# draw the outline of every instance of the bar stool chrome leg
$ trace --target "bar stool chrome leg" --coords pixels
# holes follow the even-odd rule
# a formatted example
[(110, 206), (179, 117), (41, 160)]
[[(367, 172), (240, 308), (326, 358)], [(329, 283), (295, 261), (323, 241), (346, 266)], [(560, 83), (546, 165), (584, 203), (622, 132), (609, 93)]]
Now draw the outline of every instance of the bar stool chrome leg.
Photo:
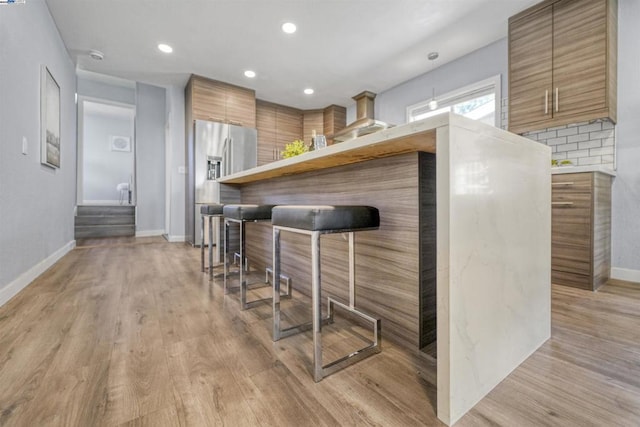
[(322, 334), (321, 336), (322, 326), (321, 299), (321, 276), (320, 253), (320, 232), (314, 231), (311, 236), (312, 264), (312, 310), (313, 322), (314, 372), (314, 381), (319, 382), (323, 377), (322, 350)]
[[(213, 217), (209, 215), (208, 219), (209, 223), (209, 240), (208, 244), (209, 266), (209, 279), (211, 280), (213, 277)], [(204, 247), (204, 239), (201, 246)]]
[[(309, 231), (273, 225), (273, 338), (274, 342), (286, 337), (311, 329), (313, 330), (313, 361), (314, 379), (317, 383), (327, 376), (372, 354), (380, 352), (381, 320), (368, 315), (355, 307), (355, 244), (353, 231), (343, 230), (348, 233), (349, 241), (349, 305), (345, 304), (328, 296), (328, 317), (322, 317), (321, 296), (321, 262), (320, 239), (321, 234), (327, 234), (320, 231)], [(310, 235), (311, 239), (312, 267), (312, 321), (282, 329), (281, 318), (280, 296), (279, 294), (281, 281), (280, 276), (281, 253), (280, 236), (281, 230), (302, 234)], [(332, 322), (336, 306), (365, 320), (372, 325), (373, 340), (371, 344), (323, 366), (322, 346), (322, 326)]]
[(223, 270), (223, 287), (225, 296), (228, 293), (227, 290), (228, 262), (228, 251), (229, 229), (229, 224), (227, 218), (224, 221), (224, 229), (223, 262), (224, 265)]
[[(224, 206), (220, 204), (202, 205), (200, 211), (201, 215), (200, 228), (200, 251), (201, 271), (205, 272), (207, 268), (209, 271), (209, 279), (211, 280), (215, 277), (219, 277), (219, 275), (215, 276), (213, 274), (213, 269), (221, 266), (220, 262), (214, 265), (213, 260), (214, 230), (213, 231), (214, 218), (219, 218), (223, 216), (223, 212)], [(205, 217), (208, 218), (209, 231), (208, 234), (208, 249), (209, 253), (208, 260), (208, 268), (205, 264), (205, 258), (204, 254), (205, 244)], [(219, 253), (219, 247), (217, 249)]]
[(205, 215), (201, 215), (201, 228), (200, 232), (201, 240), (200, 250), (201, 254), (201, 272), (205, 272), (204, 255), (204, 237), (205, 219)]
[(277, 341), (281, 338), (280, 333), (281, 329), (280, 322), (280, 229), (274, 227), (273, 232), (272, 257), (273, 257), (273, 280), (272, 278), (273, 290), (272, 294), (273, 302), (273, 341)]

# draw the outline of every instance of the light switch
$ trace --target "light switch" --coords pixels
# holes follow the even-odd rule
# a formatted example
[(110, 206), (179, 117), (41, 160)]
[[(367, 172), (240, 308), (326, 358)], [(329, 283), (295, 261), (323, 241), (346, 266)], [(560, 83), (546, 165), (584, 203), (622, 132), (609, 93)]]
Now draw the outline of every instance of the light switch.
[(22, 153), (23, 155), (27, 155), (28, 153), (28, 142), (27, 138), (23, 136), (22, 141)]
[(181, 174), (186, 174), (186, 168), (185, 166), (181, 166), (179, 167), (178, 168), (178, 173)]

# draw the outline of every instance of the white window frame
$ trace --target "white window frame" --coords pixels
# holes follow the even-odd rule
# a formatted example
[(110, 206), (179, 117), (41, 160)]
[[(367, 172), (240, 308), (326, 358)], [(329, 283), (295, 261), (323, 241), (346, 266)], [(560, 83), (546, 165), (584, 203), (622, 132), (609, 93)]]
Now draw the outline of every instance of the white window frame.
[[(464, 98), (476, 92), (482, 92), (493, 88), (495, 95), (495, 126), (501, 128), (501, 120), (502, 116), (501, 75), (499, 74), (489, 78), (463, 87), (436, 97), (435, 98), (439, 105), (438, 108), (442, 108), (455, 103), (458, 98)], [(430, 98), (426, 100), (406, 107), (406, 123), (413, 121), (413, 115), (416, 110), (420, 110), (428, 108), (429, 103), (432, 99)]]

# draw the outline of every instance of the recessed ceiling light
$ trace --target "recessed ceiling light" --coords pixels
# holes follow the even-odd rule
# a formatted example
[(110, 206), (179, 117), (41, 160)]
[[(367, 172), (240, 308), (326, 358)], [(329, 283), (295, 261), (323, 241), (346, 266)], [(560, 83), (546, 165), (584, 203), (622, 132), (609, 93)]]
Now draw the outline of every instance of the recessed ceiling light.
[(292, 34), (296, 32), (297, 28), (295, 24), (290, 22), (289, 22), (282, 24), (282, 31), (288, 34)]
[(171, 53), (173, 52), (173, 48), (171, 46), (162, 43), (157, 46), (159, 50), (165, 53)]
[(437, 59), (439, 57), (439, 53), (434, 51), (435, 52), (431, 52), (427, 55), (428, 59), (432, 61), (433, 60)]
[(310, 88), (306, 88), (305, 90), (304, 88), (304, 93), (308, 95), (310, 95), (314, 93), (314, 89)]
[(253, 78), (257, 75), (256, 74), (254, 71), (250, 70), (246, 70), (245, 72), (244, 70), (244, 75), (249, 78)]

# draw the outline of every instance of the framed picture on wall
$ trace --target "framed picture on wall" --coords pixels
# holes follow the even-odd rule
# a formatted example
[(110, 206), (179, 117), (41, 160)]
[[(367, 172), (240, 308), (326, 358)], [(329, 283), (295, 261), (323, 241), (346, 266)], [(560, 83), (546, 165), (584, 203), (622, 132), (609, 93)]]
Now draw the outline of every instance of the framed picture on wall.
[(42, 66), (41, 75), (41, 121), (40, 125), (41, 129), (41, 163), (54, 168), (60, 168), (60, 151), (61, 147), (60, 140), (60, 87), (46, 66)]
[(131, 138), (127, 136), (110, 136), (110, 147), (111, 151), (131, 152)]

